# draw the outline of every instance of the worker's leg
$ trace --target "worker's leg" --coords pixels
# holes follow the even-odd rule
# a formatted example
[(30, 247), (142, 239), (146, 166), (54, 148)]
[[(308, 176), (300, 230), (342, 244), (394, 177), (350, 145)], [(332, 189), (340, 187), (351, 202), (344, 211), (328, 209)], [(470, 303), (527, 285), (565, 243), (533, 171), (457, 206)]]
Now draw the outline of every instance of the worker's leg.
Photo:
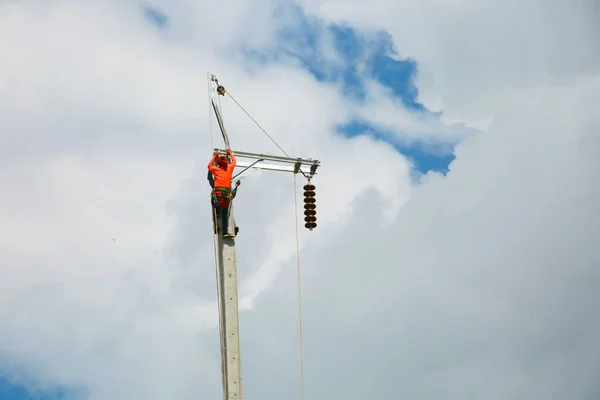
[[(227, 228), (225, 232), (224, 233), (224, 237), (230, 238), (234, 238), (237, 234), (239, 229), (238, 228), (235, 224), (235, 220), (230, 221), (230, 218), (233, 218), (230, 213), (230, 209), (226, 209), (228, 210), (223, 210), (225, 211), (227, 216), (223, 221), (223, 222)], [(233, 207), (231, 201), (229, 207)]]
[(229, 233), (232, 235), (232, 237), (236, 237), (239, 231), (239, 227), (238, 227), (234, 216), (231, 215), (231, 212), (229, 216), (230, 220), (228, 222), (228, 230), (232, 230), (234, 231)]
[(218, 231), (218, 222), (217, 224), (218, 218), (218, 209), (214, 200), (215, 199), (211, 197), (211, 206), (213, 225), (214, 233), (216, 234)]
[(221, 220), (223, 235), (226, 235), (228, 232), (228, 223), (229, 223), (228, 219), (229, 215), (229, 211), (228, 208), (220, 208), (221, 218)]
[(218, 225), (217, 220), (218, 222), (216, 209), (213, 204), (212, 210), (212, 214), (213, 228), (214, 234), (217, 234), (218, 230)]

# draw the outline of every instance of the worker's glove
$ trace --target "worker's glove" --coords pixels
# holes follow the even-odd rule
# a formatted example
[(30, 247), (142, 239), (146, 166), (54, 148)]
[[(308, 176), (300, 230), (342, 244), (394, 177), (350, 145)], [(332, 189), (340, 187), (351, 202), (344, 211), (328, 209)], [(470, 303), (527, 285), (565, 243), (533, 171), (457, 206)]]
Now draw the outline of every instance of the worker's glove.
[(237, 186), (239, 186), (241, 184), (240, 180), (237, 180), (235, 184)]
[(213, 155), (216, 156), (220, 153), (219, 152), (218, 150), (216, 151), (215, 151)]

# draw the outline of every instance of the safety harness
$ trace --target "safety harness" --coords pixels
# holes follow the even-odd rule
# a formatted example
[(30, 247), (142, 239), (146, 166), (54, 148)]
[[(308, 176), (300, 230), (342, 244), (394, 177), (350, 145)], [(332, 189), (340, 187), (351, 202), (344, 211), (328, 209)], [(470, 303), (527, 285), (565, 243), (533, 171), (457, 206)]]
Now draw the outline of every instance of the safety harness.
[(216, 187), (212, 191), (211, 195), (213, 203), (216, 207), (224, 209), (228, 209), (232, 197), (231, 188), (226, 188)]

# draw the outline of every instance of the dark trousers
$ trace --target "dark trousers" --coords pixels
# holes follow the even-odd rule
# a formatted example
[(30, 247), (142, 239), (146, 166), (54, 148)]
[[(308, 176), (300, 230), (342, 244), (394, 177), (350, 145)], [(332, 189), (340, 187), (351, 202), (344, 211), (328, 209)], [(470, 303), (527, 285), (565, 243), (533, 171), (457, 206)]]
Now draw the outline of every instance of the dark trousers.
[(221, 223), (221, 227), (223, 234), (227, 234), (228, 232), (229, 209), (230, 208), (224, 208), (218, 207), (214, 201), (213, 201), (212, 205), (215, 211), (215, 215), (216, 219), (215, 221), (216, 222), (218, 227), (218, 223), (219, 219)]
[[(218, 221), (220, 218), (222, 229), (223, 234), (227, 234), (228, 232), (229, 209), (231, 206), (231, 202), (236, 195), (237, 191), (237, 185), (231, 192), (231, 196), (229, 201), (229, 208), (223, 208), (217, 206), (219, 198), (213, 196), (212, 205), (215, 211), (215, 216), (216, 220), (214, 222), (218, 225)], [(225, 191), (227, 192), (231, 189), (217, 188), (214, 187), (214, 181), (211, 173), (209, 172), (207, 177), (212, 189), (218, 191)], [(236, 231), (237, 234), (237, 228)]]
[(217, 216), (220, 217), (223, 235), (228, 233), (228, 229), (229, 209), (227, 208), (223, 208), (217, 207)]

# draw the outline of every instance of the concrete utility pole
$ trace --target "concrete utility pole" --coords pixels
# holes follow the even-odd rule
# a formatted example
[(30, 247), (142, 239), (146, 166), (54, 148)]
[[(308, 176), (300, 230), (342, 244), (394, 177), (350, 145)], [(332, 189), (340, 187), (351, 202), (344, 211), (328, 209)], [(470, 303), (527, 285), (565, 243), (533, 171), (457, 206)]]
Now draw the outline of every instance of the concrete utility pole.
[[(223, 400), (242, 400), (242, 385), (239, 330), (238, 282), (235, 241), (235, 237), (224, 237), (220, 218), (215, 218), (215, 240), (217, 244), (217, 287), (220, 321), (223, 388)], [(243, 169), (234, 176), (233, 180), (246, 171), (256, 169), (297, 173), (303, 174), (309, 181), (315, 175), (320, 164), (319, 160), (284, 157), (238, 151), (233, 152), (238, 160), (236, 168)], [(224, 155), (229, 148), (229, 140), (218, 104), (217, 95), (223, 95), (227, 92), (219, 84), (215, 75), (209, 73), (209, 95), (212, 109), (217, 120), (226, 148), (227, 149), (213, 149)], [(310, 211), (305, 211), (307, 223), (305, 226), (310, 229), (316, 226), (313, 206), (304, 208)], [(229, 206), (228, 232), (235, 232), (235, 222), (233, 212), (232, 201)], [(305, 203), (314, 205), (314, 199), (308, 199)], [(275, 164), (264, 164), (266, 160)]]

